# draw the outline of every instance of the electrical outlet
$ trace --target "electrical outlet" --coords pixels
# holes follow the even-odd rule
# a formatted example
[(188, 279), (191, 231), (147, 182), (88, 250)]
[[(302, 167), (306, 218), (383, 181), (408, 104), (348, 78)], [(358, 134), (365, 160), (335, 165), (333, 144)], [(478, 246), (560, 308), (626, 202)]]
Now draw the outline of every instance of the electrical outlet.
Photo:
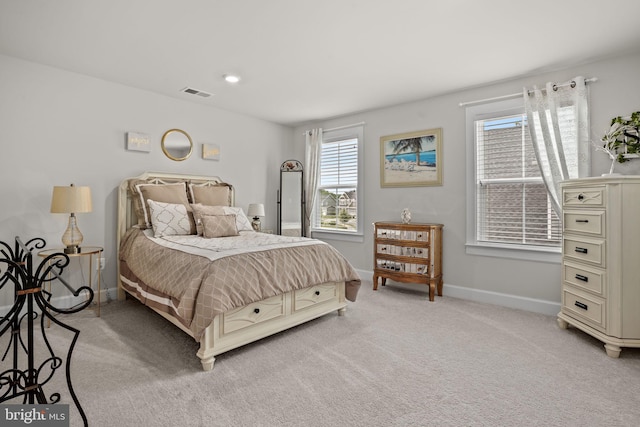
[(96, 267), (96, 270), (103, 270), (105, 267), (105, 258), (99, 258), (98, 263)]

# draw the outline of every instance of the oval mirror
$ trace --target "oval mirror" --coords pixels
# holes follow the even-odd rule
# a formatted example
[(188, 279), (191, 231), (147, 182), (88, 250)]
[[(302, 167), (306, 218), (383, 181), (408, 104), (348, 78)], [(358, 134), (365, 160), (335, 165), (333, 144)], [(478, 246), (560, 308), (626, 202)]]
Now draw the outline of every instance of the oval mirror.
[(170, 129), (163, 134), (161, 142), (162, 149), (166, 156), (171, 159), (177, 161), (181, 161), (186, 159), (191, 155), (193, 148), (193, 143), (189, 135), (185, 131), (178, 129)]

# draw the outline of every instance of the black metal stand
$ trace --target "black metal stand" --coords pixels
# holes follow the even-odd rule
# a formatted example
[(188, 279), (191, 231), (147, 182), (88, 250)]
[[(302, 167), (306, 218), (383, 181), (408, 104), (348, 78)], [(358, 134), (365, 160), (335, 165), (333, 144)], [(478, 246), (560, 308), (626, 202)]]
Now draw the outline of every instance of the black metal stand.
[[(90, 305), (93, 299), (93, 291), (90, 286), (82, 286), (75, 290), (61, 276), (62, 271), (69, 263), (69, 257), (63, 253), (57, 253), (46, 257), (34, 271), (32, 250), (46, 247), (46, 242), (40, 238), (31, 239), (25, 244), (16, 236), (14, 249), (0, 240), (0, 292), (13, 289), (14, 303), (7, 313), (0, 317), (0, 337), (10, 331), (9, 343), (2, 357), (2, 363), (11, 353), (12, 367), (0, 373), (0, 404), (15, 399), (21, 400), (23, 404), (54, 404), (60, 401), (60, 393), (53, 393), (47, 398), (43, 389), (64, 362), (67, 386), (74, 403), (82, 418), (85, 426), (88, 425), (86, 416), (73, 389), (70, 376), (70, 366), (71, 356), (79, 334), (78, 330), (63, 323), (50, 313), (75, 314)], [(74, 334), (66, 356), (66, 361), (56, 355), (46, 335), (45, 318)], [(69, 309), (60, 309), (50, 304), (52, 294), (45, 289), (44, 284), (59, 281), (77, 297), (83, 292), (86, 298), (79, 304)], [(40, 310), (40, 327), (42, 338), (48, 352), (42, 361), (37, 362), (34, 347), (34, 321), (39, 317), (35, 304)], [(26, 356), (26, 369), (22, 369), (25, 365), (24, 356)], [(26, 326), (22, 324), (26, 319)]]

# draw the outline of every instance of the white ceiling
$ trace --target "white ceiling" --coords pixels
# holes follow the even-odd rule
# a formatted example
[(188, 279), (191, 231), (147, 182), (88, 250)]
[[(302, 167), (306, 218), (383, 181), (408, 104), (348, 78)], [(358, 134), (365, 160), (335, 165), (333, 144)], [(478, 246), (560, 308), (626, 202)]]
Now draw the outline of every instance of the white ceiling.
[[(640, 0), (208, 0), (0, 0), (0, 53), (185, 100), (211, 105), (283, 124), (292, 125), (425, 98), (461, 89), (557, 69), (640, 48)], [(179, 92), (186, 85), (215, 95), (207, 99)], [(233, 87), (221, 80), (224, 73), (239, 73), (243, 80)]]

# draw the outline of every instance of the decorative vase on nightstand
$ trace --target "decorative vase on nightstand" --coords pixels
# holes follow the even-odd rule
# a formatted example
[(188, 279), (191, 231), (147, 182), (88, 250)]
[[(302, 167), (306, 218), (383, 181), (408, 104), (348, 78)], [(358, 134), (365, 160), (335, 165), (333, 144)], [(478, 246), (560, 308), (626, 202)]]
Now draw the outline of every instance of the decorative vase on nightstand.
[(409, 209), (407, 208), (406, 208), (402, 210), (401, 215), (402, 222), (405, 224), (409, 224), (411, 221), (411, 213)]

